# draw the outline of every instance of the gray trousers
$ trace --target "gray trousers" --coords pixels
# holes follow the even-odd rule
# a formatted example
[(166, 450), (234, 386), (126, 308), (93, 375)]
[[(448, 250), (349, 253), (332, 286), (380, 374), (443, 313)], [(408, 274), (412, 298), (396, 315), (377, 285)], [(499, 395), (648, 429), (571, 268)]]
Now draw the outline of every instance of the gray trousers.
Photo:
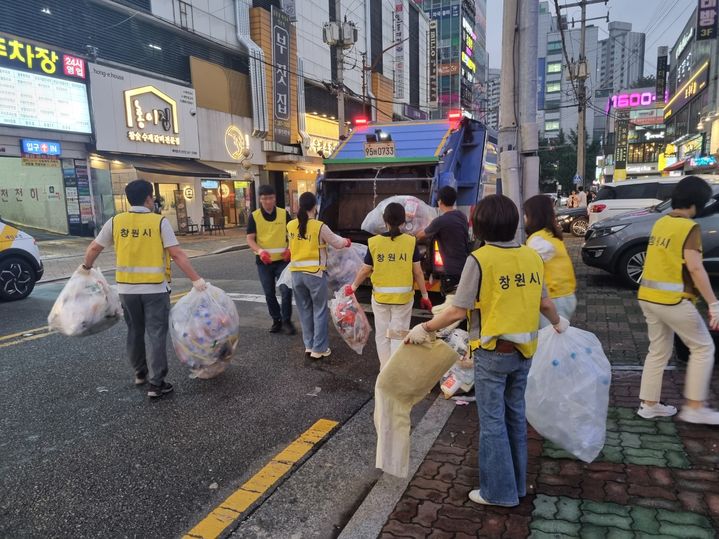
[[(119, 294), (124, 313), (124, 318), (128, 328), (127, 343), (127, 355), (137, 377), (142, 378), (148, 377), (150, 384), (158, 386), (162, 385), (168, 370), (166, 341), (169, 327), (169, 320), (170, 300), (169, 293), (159, 293), (155, 294)], [(149, 357), (146, 352), (145, 333), (148, 337), (150, 350)]]

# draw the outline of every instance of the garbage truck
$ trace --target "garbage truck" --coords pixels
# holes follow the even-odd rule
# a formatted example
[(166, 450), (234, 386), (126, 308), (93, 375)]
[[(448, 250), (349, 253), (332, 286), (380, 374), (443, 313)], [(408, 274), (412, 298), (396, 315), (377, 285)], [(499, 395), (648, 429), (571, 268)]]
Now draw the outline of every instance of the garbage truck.
[[(367, 243), (370, 234), (360, 228), (364, 219), (382, 200), (395, 195), (412, 195), (436, 208), (440, 188), (449, 185), (455, 187), (458, 193), (457, 207), (470, 218), (472, 209), (482, 197), (496, 192), (497, 162), (497, 138), (495, 133), (476, 120), (456, 114), (442, 120), (410, 121), (387, 123), (355, 122), (355, 127), (351, 133), (324, 162), (325, 172), (318, 179), (319, 218), (329, 225), (331, 229), (355, 242)], [(423, 268), (431, 290), (438, 291), (444, 267), (438, 244), (431, 240), (419, 247), (423, 255)]]

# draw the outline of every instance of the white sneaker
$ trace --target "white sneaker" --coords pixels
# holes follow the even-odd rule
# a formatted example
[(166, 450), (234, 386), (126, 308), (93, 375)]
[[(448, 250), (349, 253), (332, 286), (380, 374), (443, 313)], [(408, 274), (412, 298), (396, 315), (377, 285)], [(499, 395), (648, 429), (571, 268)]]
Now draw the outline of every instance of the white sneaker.
[(715, 425), (719, 425), (719, 411), (714, 410), (703, 406), (701, 408), (695, 409), (685, 406), (684, 406), (679, 414), (678, 418), (685, 422), (696, 424)]
[[(491, 503), (485, 500), (481, 495), (480, 489), (477, 489), (470, 491), (468, 498), (475, 503), (482, 505), (495, 506), (506, 507), (501, 505)], [(510, 506), (505, 506), (508, 507)]]
[(676, 407), (659, 403), (649, 406), (641, 402), (637, 415), (646, 419), (650, 419), (660, 417), (669, 417), (674, 416), (677, 412)]
[(328, 348), (325, 352), (311, 352), (310, 357), (314, 359), (318, 359), (330, 356), (331, 354), (331, 349)]

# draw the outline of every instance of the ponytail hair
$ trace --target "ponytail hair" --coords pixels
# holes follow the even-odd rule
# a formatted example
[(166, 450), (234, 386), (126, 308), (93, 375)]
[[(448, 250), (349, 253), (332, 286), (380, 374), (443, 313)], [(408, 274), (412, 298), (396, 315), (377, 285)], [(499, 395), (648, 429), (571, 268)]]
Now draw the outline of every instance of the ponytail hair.
[(297, 216), (299, 223), (299, 237), (306, 240), (307, 225), (309, 218), (309, 212), (315, 208), (317, 204), (316, 196), (310, 192), (304, 192), (299, 198), (299, 208)]
[(401, 204), (394, 202), (389, 204), (388, 204), (383, 213), (383, 218), (389, 230), (389, 235), (392, 240), (403, 233), (400, 228), (406, 221), (405, 209)]
[(532, 196), (524, 202), (524, 212), (526, 216), (526, 225), (525, 229), (528, 236), (530, 236), (536, 232), (545, 229), (549, 232), (556, 238), (561, 240), (563, 236), (562, 230), (559, 226), (557, 222), (553, 204), (549, 196), (543, 194)]

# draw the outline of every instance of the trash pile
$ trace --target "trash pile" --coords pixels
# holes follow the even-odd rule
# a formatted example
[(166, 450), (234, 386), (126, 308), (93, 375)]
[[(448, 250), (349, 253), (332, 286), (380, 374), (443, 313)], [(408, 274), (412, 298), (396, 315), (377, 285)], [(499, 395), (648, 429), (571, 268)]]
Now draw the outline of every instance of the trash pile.
[(572, 327), (560, 335), (549, 326), (540, 330), (538, 346), (529, 371), (525, 396), (527, 421), (544, 437), (583, 461), (591, 462), (598, 456), (604, 446), (611, 377), (611, 367), (596, 336), (591, 333)]
[(170, 333), (175, 351), (181, 362), (189, 366), (192, 371), (189, 377), (205, 379), (214, 377), (224, 372), (236, 349), (239, 339), (239, 316), (232, 300), (225, 292), (218, 288), (208, 284), (207, 289), (201, 292), (193, 288), (187, 295), (180, 299), (170, 312)]
[(364, 259), (368, 249), (366, 245), (354, 243), (348, 248), (338, 249), (328, 246), (327, 263), (327, 269), (328, 287), (333, 292), (343, 289), (345, 285), (352, 283), (364, 263)]
[(48, 316), (48, 325), (50, 330), (55, 331), (67, 336), (76, 337), (85, 336), (101, 332), (117, 323), (124, 314), (116, 287), (110, 286), (99, 269), (93, 268), (86, 272), (79, 270), (75, 271), (59, 295)]
[(363, 349), (368, 340), (371, 329), (370, 324), (364, 311), (354, 295), (346, 296), (342, 290), (336, 292), (334, 298), (330, 300), (329, 307), (334, 326), (347, 345), (358, 354), (362, 354)]
[(361, 225), (361, 229), (373, 234), (380, 234), (388, 232), (382, 216), (387, 205), (394, 202), (402, 204), (405, 209), (405, 214), (406, 222), (401, 228), (402, 232), (414, 235), (426, 228), (437, 215), (436, 209), (430, 206), (416, 197), (408, 195), (397, 195), (388, 198), (380, 202), (375, 209), (368, 213)]

